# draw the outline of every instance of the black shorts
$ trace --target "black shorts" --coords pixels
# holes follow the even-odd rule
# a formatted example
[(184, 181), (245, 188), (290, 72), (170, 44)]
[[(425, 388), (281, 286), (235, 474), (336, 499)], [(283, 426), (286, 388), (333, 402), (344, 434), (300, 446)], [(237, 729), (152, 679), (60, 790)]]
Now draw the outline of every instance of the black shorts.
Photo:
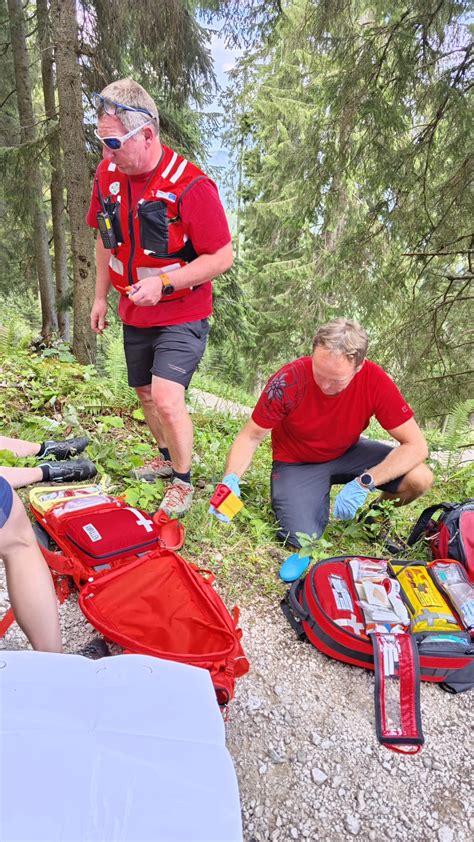
[(124, 347), (127, 365), (129, 386), (136, 388), (148, 385), (152, 382), (152, 375), (171, 381), (179, 383), (187, 388), (205, 350), (210, 323), (205, 319), (174, 325), (145, 328), (140, 328), (124, 324), (123, 329)]
[(13, 492), (12, 488), (5, 478), (0, 476), (0, 528), (2, 528), (7, 522), (11, 512), (13, 503)]
[[(322, 463), (287, 463), (279, 461), (273, 461), (271, 480), (272, 507), (280, 527), (277, 536), (294, 546), (300, 546), (295, 532), (321, 536), (329, 520), (330, 502), (330, 489), (332, 484), (345, 484), (381, 462), (393, 448), (387, 444), (362, 438), (337, 459)], [(403, 477), (399, 477), (377, 487), (382, 491), (396, 493)]]

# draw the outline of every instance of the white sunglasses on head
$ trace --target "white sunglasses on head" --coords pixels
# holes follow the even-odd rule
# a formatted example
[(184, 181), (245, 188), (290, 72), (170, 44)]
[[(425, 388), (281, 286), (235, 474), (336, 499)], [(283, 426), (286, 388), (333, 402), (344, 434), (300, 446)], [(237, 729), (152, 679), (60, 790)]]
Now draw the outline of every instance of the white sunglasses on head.
[(126, 134), (119, 137), (115, 136), (105, 137), (101, 137), (95, 129), (94, 133), (95, 137), (106, 147), (113, 151), (119, 150), (125, 142), (140, 131), (146, 126), (150, 124), (154, 120), (148, 120), (140, 126), (132, 130)]

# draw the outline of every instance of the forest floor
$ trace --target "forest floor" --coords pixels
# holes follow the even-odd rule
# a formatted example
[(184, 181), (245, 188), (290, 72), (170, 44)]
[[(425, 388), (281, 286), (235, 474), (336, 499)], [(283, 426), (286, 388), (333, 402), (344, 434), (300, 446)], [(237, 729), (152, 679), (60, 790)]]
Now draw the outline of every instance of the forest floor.
[[(270, 574), (275, 583), (273, 592), (262, 589), (257, 593), (243, 579), (246, 569), (237, 555), (247, 553), (243, 544), (217, 552), (218, 543), (202, 543), (199, 552), (211, 565), (222, 565), (223, 580), (227, 558), (233, 576), (224, 585), (226, 600), (236, 597), (240, 607), (244, 649), (252, 667), (249, 674), (237, 682), (235, 699), (230, 706), (226, 741), (236, 768), (240, 790), (245, 842), (285, 842), (295, 839), (334, 842), (355, 837), (365, 840), (434, 840), (438, 842), (455, 842), (473, 837), (471, 716), (472, 694), (450, 696), (434, 685), (424, 683), (421, 688), (421, 705), (426, 744), (419, 756), (403, 757), (380, 747), (376, 740), (372, 674), (329, 659), (308, 644), (299, 642), (278, 608), (283, 589), (277, 584), (278, 552), (267, 553)], [(65, 651), (75, 653), (95, 635), (72, 596), (60, 609)], [(191, 403), (196, 412), (206, 409), (246, 416), (249, 409), (198, 390), (192, 390)], [(0, 644), (1, 648), (28, 649), (26, 638), (15, 623)], [(264, 552), (253, 560), (249, 580), (264, 574), (268, 578), (267, 568), (259, 568)], [(3, 567), (0, 576), (0, 615), (8, 606)], [(188, 524), (187, 555), (196, 559), (192, 525)]]

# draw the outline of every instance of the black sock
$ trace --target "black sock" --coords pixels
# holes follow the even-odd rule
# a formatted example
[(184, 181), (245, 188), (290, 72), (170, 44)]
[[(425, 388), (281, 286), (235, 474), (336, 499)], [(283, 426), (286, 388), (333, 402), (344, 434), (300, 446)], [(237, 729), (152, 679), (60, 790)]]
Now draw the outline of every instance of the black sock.
[(167, 447), (159, 447), (159, 451), (165, 460), (171, 462), (171, 458), (169, 450)]
[(173, 477), (179, 479), (183, 482), (191, 484), (191, 471), (189, 471), (185, 473), (180, 473), (178, 472), (173, 469)]
[(46, 443), (44, 442), (40, 444), (40, 449), (36, 455), (36, 458), (41, 457), (43, 454), (45, 449)]
[(42, 482), (43, 481), (49, 481), (50, 479), (50, 469), (48, 464), (44, 464), (37, 466), (41, 469), (43, 476)]

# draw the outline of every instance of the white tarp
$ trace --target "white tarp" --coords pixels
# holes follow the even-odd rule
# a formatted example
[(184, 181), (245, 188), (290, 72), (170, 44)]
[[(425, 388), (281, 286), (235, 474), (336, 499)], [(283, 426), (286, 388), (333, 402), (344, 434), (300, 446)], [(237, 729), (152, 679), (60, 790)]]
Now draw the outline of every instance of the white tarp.
[(123, 655), (92, 661), (79, 656), (6, 651), (0, 653), (0, 842), (143, 842), (241, 842), (242, 836), (238, 787), (232, 762), (225, 746), (224, 727), (208, 672), (200, 669), (141, 655)]

